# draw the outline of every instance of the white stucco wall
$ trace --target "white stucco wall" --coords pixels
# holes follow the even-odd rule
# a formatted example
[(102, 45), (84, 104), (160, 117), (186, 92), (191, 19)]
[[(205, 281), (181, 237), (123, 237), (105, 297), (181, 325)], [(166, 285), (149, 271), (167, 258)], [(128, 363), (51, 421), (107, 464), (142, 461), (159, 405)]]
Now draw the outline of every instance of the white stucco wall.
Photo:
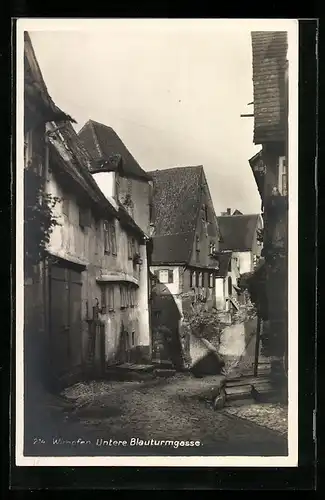
[(147, 345), (151, 346), (151, 336), (149, 324), (149, 303), (148, 299), (149, 293), (148, 270), (147, 253), (145, 245), (140, 245), (139, 249), (142, 262), (140, 267), (139, 280), (139, 294), (138, 298), (139, 310), (139, 336), (137, 345)]
[(224, 278), (216, 278), (215, 283), (215, 284), (216, 304), (217, 308), (223, 309), (225, 304), (225, 300), (224, 283)]
[(117, 206), (114, 198), (116, 194), (115, 190), (116, 186), (116, 183), (115, 172), (101, 172), (93, 174), (93, 177), (99, 187), (106, 198), (115, 206)]
[(251, 272), (253, 268), (252, 256), (252, 252), (246, 251), (248, 252), (239, 252), (237, 253), (239, 261), (239, 268), (240, 274)]
[(151, 266), (150, 269), (153, 274), (155, 271), (164, 270), (173, 270), (173, 283), (164, 283), (164, 284), (172, 295), (182, 317), (183, 315), (183, 306), (182, 291), (183, 293), (181, 278), (181, 267), (166, 265), (168, 266)]
[(173, 283), (164, 283), (172, 295), (177, 295), (181, 293), (180, 272), (180, 268), (176, 266), (170, 266), (166, 265), (168, 266), (151, 266), (151, 270), (154, 274), (155, 271), (164, 270), (172, 270), (173, 272)]
[[(103, 220), (97, 229), (93, 218), (90, 226), (83, 231), (79, 224), (79, 208), (78, 201), (74, 194), (69, 193), (69, 216), (63, 215), (63, 202), (58, 202), (54, 208), (54, 213), (60, 225), (54, 227), (47, 249), (53, 255), (74, 262), (88, 266), (83, 273), (82, 300), (82, 320), (86, 318), (86, 302), (91, 307), (95, 304), (96, 298), (100, 298), (101, 291), (97, 280), (106, 276), (114, 274), (124, 274), (130, 277), (131, 282), (138, 284), (137, 299), (138, 306), (121, 311), (119, 305), (119, 283), (115, 287), (115, 311), (100, 316), (105, 326), (105, 356), (107, 362), (115, 360), (120, 340), (121, 325), (122, 321), (129, 333), (135, 331), (134, 346), (151, 346), (148, 303), (148, 271), (146, 249), (145, 245), (140, 245), (139, 250), (143, 263), (134, 268), (132, 260), (128, 259), (127, 233), (115, 219), (117, 250), (117, 256), (104, 254), (104, 241), (102, 229)], [(46, 189), (48, 193), (61, 198), (67, 196), (51, 172), (49, 172)], [(83, 338), (84, 354), (87, 350), (88, 334), (88, 325), (83, 321)]]

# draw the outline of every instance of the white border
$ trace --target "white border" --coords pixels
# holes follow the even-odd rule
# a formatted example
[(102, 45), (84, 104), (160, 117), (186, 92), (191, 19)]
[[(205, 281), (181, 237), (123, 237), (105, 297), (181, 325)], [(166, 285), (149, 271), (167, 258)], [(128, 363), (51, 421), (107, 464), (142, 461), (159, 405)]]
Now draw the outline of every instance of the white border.
[[(17, 19), (17, 112), (16, 187), (17, 191), (16, 232), (16, 402), (16, 466), (23, 466), (148, 466), (159, 467), (163, 466), (176, 467), (290, 467), (298, 465), (298, 20), (278, 19), (247, 19), (125, 19), (25, 19)], [(24, 308), (23, 265), (23, 143), (23, 116), (24, 112), (23, 97), (23, 69), (24, 31), (70, 31), (74, 30), (83, 31), (107, 29), (107, 23), (111, 23), (110, 28), (126, 27), (141, 23), (167, 27), (177, 23), (190, 28), (201, 23), (207, 28), (218, 26), (218, 29), (227, 29), (227, 24), (252, 31), (284, 30), (288, 32), (289, 86), (289, 253), (289, 329), (289, 362), (290, 370), (288, 383), (289, 387), (289, 422), (288, 433), (289, 453), (287, 457), (156, 457), (152, 456), (140, 457), (24, 457), (23, 452), (23, 425), (24, 421), (23, 400), (23, 366), (24, 361), (23, 348), (23, 314)]]

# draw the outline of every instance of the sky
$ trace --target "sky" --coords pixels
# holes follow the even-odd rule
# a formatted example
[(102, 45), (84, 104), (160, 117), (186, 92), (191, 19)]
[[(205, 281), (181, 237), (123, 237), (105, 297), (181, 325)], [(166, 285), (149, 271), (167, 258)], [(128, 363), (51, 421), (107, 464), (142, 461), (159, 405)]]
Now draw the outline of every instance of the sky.
[(52, 30), (30, 31), (31, 40), (49, 93), (56, 104), (77, 121), (77, 132), (89, 118), (113, 127), (143, 169), (148, 171), (178, 166), (203, 165), (217, 215), (229, 208), (247, 213), (259, 213), (261, 204), (256, 185), (248, 161), (261, 148), (253, 145), (253, 118), (240, 118), (241, 113), (253, 113), (253, 106), (247, 104), (253, 101), (252, 62), (250, 28), (247, 23), (238, 24), (231, 21), (220, 23), (176, 20), (110, 20), (95, 29)]

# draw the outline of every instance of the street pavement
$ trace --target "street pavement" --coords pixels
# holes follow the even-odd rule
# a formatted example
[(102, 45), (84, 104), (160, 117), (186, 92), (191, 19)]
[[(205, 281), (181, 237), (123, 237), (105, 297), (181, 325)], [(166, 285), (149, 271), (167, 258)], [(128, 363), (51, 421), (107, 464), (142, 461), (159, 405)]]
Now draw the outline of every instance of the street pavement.
[[(197, 379), (187, 374), (177, 374), (173, 378), (142, 382), (96, 382), (70, 390), (69, 397), (75, 397), (81, 408), (64, 419), (62, 412), (52, 412), (52, 416), (36, 409), (26, 425), (25, 454), (35, 456), (79, 456), (146, 455), (249, 456), (287, 456), (287, 443), (285, 437), (273, 431), (227, 413), (222, 410), (214, 411), (206, 399), (211, 392), (220, 385), (223, 377)], [(132, 439), (138, 439), (136, 446), (129, 446)], [(121, 444), (113, 445), (113, 441), (120, 440)], [(188, 446), (180, 441), (188, 442)], [(197, 443), (191, 446), (190, 442)]]

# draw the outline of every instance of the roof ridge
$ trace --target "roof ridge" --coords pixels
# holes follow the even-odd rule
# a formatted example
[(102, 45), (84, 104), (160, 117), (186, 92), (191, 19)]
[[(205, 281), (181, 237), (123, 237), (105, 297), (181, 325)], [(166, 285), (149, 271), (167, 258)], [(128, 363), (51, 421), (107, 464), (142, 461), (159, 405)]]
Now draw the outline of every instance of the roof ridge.
[(97, 134), (95, 130), (94, 123), (91, 119), (90, 122), (90, 128), (94, 141), (95, 145), (100, 157), (104, 157), (103, 152), (101, 147), (99, 141)]
[(238, 219), (242, 217), (258, 217), (262, 214), (258, 213), (252, 213), (248, 214), (240, 214), (236, 215), (232, 214), (219, 215), (216, 217), (221, 218), (227, 218), (232, 217)]
[(203, 165), (189, 165), (187, 166), (179, 166), (169, 167), (161, 169), (150, 170), (147, 172), (152, 172), (150, 173), (156, 172), (169, 171), (179, 169), (190, 169), (192, 168), (203, 169)]

